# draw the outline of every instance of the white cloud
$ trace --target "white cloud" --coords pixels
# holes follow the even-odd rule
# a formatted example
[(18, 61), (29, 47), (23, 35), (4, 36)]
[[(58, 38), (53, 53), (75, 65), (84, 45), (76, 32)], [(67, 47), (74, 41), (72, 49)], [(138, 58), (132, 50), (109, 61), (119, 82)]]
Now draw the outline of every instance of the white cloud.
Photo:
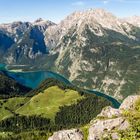
[(103, 0), (104, 5), (105, 4), (109, 3), (109, 0)]
[(100, 0), (100, 2), (102, 2), (103, 4), (107, 4), (111, 1), (109, 0)]
[(72, 3), (72, 5), (77, 6), (84, 6), (85, 4), (86, 3), (82, 1), (79, 1)]

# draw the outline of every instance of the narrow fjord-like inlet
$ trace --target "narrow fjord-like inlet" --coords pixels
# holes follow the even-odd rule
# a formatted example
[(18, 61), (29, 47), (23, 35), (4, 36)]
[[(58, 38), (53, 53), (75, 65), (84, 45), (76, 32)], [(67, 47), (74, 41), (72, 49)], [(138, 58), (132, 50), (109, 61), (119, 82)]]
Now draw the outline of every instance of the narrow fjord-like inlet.
[[(8, 76), (14, 79), (20, 83), (21, 84), (25, 86), (29, 87), (33, 89), (37, 88), (43, 81), (49, 78), (53, 78), (64, 83), (68, 85), (73, 85), (70, 81), (63, 76), (57, 73), (49, 71), (29, 71), (23, 72), (25, 71), (21, 72), (14, 72), (7, 69), (5, 64), (0, 64), (0, 71), (1, 71)], [(86, 92), (88, 93), (95, 94), (95, 95), (103, 97), (112, 102), (112, 103), (114, 107), (115, 108), (119, 108), (120, 104), (116, 99), (99, 91), (93, 90), (87, 90), (86, 88)]]

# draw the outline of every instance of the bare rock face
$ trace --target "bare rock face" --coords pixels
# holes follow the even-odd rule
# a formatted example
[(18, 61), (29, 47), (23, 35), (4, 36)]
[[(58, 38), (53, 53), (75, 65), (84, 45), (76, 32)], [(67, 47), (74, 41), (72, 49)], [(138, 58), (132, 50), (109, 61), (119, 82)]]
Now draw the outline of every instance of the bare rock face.
[(140, 100), (140, 96), (138, 95), (136, 96), (130, 96), (125, 99), (121, 105), (119, 109), (122, 110), (129, 110), (134, 108), (135, 103), (139, 98)]
[(79, 129), (73, 129), (71, 130), (65, 130), (59, 131), (54, 133), (53, 136), (52, 136), (47, 140), (83, 140), (84, 137), (82, 133)]
[[(108, 94), (112, 96), (121, 101), (127, 96), (123, 95), (131, 95), (133, 91), (133, 84), (139, 82), (135, 80), (135, 77), (131, 79), (131, 72), (133, 76), (133, 74), (129, 68), (133, 67), (139, 77), (138, 69), (139, 64), (137, 63), (139, 58), (139, 50), (140, 48), (138, 47), (136, 52), (131, 42), (135, 42), (139, 44), (140, 41), (139, 34), (134, 31), (140, 32), (140, 29), (125, 21), (116, 17), (110, 13), (102, 9), (91, 9), (85, 11), (75, 12), (67, 17), (58, 24), (53, 26), (49, 26), (46, 30), (45, 35), (45, 43), (49, 51), (49, 56), (53, 58), (53, 61), (55, 57), (54, 65), (54, 69), (59, 73), (66, 77), (75, 84), (83, 88), (90, 89), (96, 89)], [(120, 59), (123, 53), (124, 58), (129, 61), (130, 58), (136, 58), (136, 67), (132, 66), (126, 68), (130, 71), (127, 76), (125, 79), (123, 73), (126, 73), (126, 69), (124, 66), (126, 63), (126, 61)], [(131, 56), (125, 55), (126, 53), (125, 51), (119, 52), (122, 51), (116, 48), (120, 47), (125, 50), (130, 51)], [(129, 91), (123, 90), (129, 85)], [(103, 74), (103, 71), (106, 71), (107, 68), (109, 70)], [(132, 83), (127, 81), (132, 80)], [(46, 70), (47, 69), (47, 65), (45, 65)], [(110, 71), (112, 76), (109, 75)], [(105, 57), (101, 59), (104, 55)], [(87, 73), (85, 77), (85, 72)]]
[(125, 35), (125, 36), (129, 36), (128, 35), (126, 31), (124, 31), (123, 26), (127, 26), (127, 31), (131, 30), (130, 25), (124, 20), (118, 18), (109, 12), (103, 9), (88, 9), (90, 10), (75, 12), (68, 16), (63, 20), (56, 26), (53, 26), (46, 30), (46, 45), (49, 46), (54, 47), (55, 44), (56, 46), (62, 41), (60, 41), (63, 37), (65, 35), (69, 32), (68, 31), (76, 26), (77, 30), (77, 34), (81, 36), (83, 28), (85, 28), (85, 25), (88, 24), (91, 26), (93, 32), (98, 36), (103, 36), (104, 34), (101, 28), (102, 27), (106, 29), (108, 29), (116, 31)]
[[(119, 130), (124, 130), (128, 128), (129, 127), (129, 123), (122, 117), (119, 117), (119, 118), (104, 120), (95, 120), (94, 122), (91, 126), (89, 130), (89, 133), (88, 140), (100, 140), (102, 138), (108, 137), (108, 134), (112, 131), (116, 129)], [(120, 137), (115, 133), (116, 134), (112, 133), (111, 136), (112, 140), (114, 137), (115, 139)]]
[(104, 108), (102, 111), (97, 117), (109, 118), (121, 116), (121, 113), (119, 109), (115, 109), (109, 106), (109, 107)]
[(126, 118), (124, 117), (123, 116), (123, 111), (126, 110), (133, 110), (135, 106), (136, 101), (139, 99), (140, 99), (140, 96), (136, 95), (137, 96), (130, 96), (125, 99), (121, 105), (119, 109), (115, 109), (111, 107), (107, 107), (103, 109), (101, 113), (97, 116), (98, 119), (91, 121), (91, 126), (89, 130), (89, 133), (88, 140), (99, 140), (103, 138), (107, 138), (115, 140), (117, 140), (119, 139), (119, 135), (117, 133), (118, 130), (126, 130), (130, 125)]

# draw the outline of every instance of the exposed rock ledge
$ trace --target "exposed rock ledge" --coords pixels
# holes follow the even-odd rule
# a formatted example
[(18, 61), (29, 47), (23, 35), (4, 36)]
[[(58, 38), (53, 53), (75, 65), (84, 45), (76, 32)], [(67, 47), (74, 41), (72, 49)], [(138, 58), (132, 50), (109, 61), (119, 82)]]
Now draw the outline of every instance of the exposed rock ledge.
[(56, 132), (55, 132), (52, 137), (51, 137), (47, 140), (83, 140), (84, 137), (82, 132), (78, 129), (73, 129), (71, 130), (66, 130), (62, 131), (64, 130)]
[(124, 100), (119, 109), (115, 109), (111, 107), (107, 107), (103, 109), (101, 113), (98, 115), (96, 120), (91, 121), (91, 125), (89, 129), (89, 133), (88, 140), (99, 140), (103, 138), (109, 138), (114, 140), (118, 140), (119, 138), (119, 136), (115, 130), (126, 130), (130, 125), (126, 118), (125, 117), (124, 118), (122, 114), (124, 110), (129, 110), (134, 109), (135, 102), (139, 99), (140, 99), (140, 96), (129, 96)]
[(122, 110), (130, 110), (134, 108), (135, 103), (139, 98), (140, 100), (140, 95), (135, 95), (137, 96), (129, 96), (124, 100), (119, 109)]
[[(139, 99), (140, 99), (140, 96), (130, 96), (126, 98), (122, 104), (119, 109), (115, 109), (111, 107), (107, 107), (103, 109), (101, 113), (98, 115), (96, 119), (91, 121), (89, 131), (88, 140), (100, 140), (105, 138), (109, 138), (114, 140), (118, 140), (119, 138), (119, 134), (118, 136), (117, 131), (119, 130), (126, 130), (130, 125), (126, 118), (125, 117), (124, 118), (122, 114), (124, 110), (129, 110), (134, 109), (135, 102)], [(54, 133), (52, 137), (49, 138), (49, 140), (83, 140), (84, 137), (82, 133), (79, 129), (73, 129), (71, 130), (67, 130), (56, 132)], [(116, 131), (114, 130), (118, 130)]]
[(99, 117), (108, 118), (117, 117), (121, 116), (121, 113), (119, 109), (115, 109), (109, 106), (107, 107), (106, 107), (102, 110), (100, 114), (96, 116), (98, 117), (101, 118)]
[[(119, 118), (104, 120), (95, 120), (93, 124), (91, 126), (89, 130), (89, 133), (88, 140), (101, 140), (99, 139), (104, 138), (108, 137), (108, 134), (112, 131), (116, 129), (119, 130), (124, 130), (128, 128), (129, 127), (129, 123), (122, 117), (119, 117)], [(116, 136), (114, 138), (114, 132), (113, 134), (112, 132), (110, 137), (113, 139), (116, 138), (114, 139), (119, 139), (119, 137), (116, 132)]]

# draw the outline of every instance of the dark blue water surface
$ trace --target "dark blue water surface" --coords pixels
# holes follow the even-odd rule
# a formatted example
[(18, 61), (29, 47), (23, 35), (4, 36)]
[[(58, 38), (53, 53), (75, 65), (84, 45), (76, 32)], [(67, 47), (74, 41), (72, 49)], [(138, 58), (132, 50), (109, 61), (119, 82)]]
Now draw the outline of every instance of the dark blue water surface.
[[(13, 72), (6, 69), (6, 65), (4, 64), (0, 64), (0, 70), (8, 76), (14, 79), (23, 85), (24, 85), (33, 89), (37, 88), (41, 83), (42, 82), (47, 79), (49, 78), (53, 78), (63, 82), (68, 85), (72, 85), (72, 83), (64, 77), (62, 75), (49, 71), (38, 71), (22, 72)], [(112, 102), (113, 106), (116, 108), (118, 108), (120, 105), (120, 103), (114, 98), (98, 91), (92, 90), (86, 90), (87, 93), (97, 94), (95, 95), (103, 97), (105, 98)]]
[(70, 82), (62, 76), (59, 75), (59, 74), (48, 71), (43, 71), (27, 72), (15, 72), (5, 71), (5, 74), (13, 78), (17, 81), (23, 85), (24, 85), (33, 89), (34, 89), (40, 85), (41, 83), (42, 82), (47, 79), (49, 78), (53, 78), (63, 82), (66, 84), (70, 84)]
[(0, 70), (6, 70), (6, 64), (0, 64)]

